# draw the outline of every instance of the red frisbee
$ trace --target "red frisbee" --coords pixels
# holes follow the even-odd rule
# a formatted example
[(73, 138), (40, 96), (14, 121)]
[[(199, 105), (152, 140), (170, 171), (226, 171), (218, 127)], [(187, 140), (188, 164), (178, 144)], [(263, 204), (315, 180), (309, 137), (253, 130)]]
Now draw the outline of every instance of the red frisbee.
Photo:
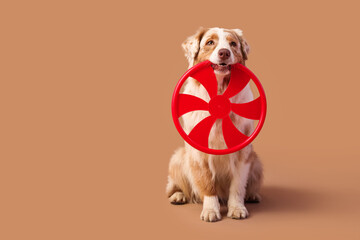
[[(222, 95), (217, 95), (217, 81), (210, 61), (204, 61), (190, 68), (180, 79), (175, 88), (172, 99), (172, 114), (174, 123), (178, 131), (185, 141), (195, 148), (203, 152), (210, 154), (220, 155), (232, 153), (243, 148), (252, 142), (258, 134), (263, 126), (266, 114), (266, 99), (264, 90), (260, 82), (254, 74), (247, 68), (239, 63), (231, 66), (231, 75), (229, 85)], [(188, 77), (192, 77), (201, 83), (207, 91), (210, 97), (209, 103), (195, 96), (187, 94), (180, 94), (180, 89)], [(209, 111), (210, 115), (202, 120), (193, 128), (189, 134), (186, 134), (178, 119), (187, 112), (202, 110)], [(222, 119), (222, 130), (227, 149), (211, 149), (208, 145), (208, 140), (211, 128), (217, 119)], [(230, 118), (230, 111), (242, 117), (255, 120), (259, 120), (254, 132), (249, 136), (244, 135), (235, 127)], [(239, 93), (249, 83), (250, 79), (254, 82), (259, 92), (259, 97), (252, 101), (247, 103), (231, 103), (229, 99)]]

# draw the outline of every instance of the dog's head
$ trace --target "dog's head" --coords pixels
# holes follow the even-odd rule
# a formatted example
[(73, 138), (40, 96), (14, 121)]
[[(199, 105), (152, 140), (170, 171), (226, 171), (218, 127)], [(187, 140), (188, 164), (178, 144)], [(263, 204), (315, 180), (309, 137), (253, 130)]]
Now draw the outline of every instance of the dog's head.
[(243, 37), (240, 29), (207, 28), (201, 28), (192, 36), (188, 37), (182, 45), (189, 63), (190, 67), (202, 61), (209, 60), (214, 64), (212, 66), (216, 75), (226, 75), (230, 74), (230, 65), (237, 63), (245, 64), (245, 60), (247, 60), (249, 51), (249, 47), (246, 41)]

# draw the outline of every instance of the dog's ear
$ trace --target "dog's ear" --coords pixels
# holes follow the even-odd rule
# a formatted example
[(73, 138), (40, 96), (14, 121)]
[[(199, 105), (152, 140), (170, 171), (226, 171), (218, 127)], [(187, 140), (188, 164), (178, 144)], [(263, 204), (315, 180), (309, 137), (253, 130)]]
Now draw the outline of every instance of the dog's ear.
[(182, 44), (183, 50), (184, 48), (185, 56), (188, 61), (190, 66), (192, 66), (194, 63), (195, 58), (196, 58), (198, 53), (200, 49), (200, 42), (203, 36), (207, 30), (206, 28), (201, 27), (195, 34), (187, 38)]
[(241, 45), (241, 49), (244, 61), (248, 59), (248, 55), (250, 50), (250, 48), (247, 42), (244, 38), (243, 35), (242, 30), (238, 29), (232, 29), (236, 34), (239, 39)]

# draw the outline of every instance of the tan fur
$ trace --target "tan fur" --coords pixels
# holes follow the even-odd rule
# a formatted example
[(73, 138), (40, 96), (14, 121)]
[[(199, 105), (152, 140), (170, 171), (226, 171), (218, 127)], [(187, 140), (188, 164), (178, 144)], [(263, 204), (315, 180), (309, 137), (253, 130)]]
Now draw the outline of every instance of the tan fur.
[[(239, 174), (249, 163), (250, 165), (247, 177), (242, 180), (242, 184), (246, 187), (246, 199), (255, 200), (259, 199), (259, 192), (262, 180), (262, 165), (251, 144), (239, 151), (228, 155), (210, 155), (196, 150), (185, 142), (185, 146), (177, 150), (171, 158), (169, 166), (169, 173), (167, 189), (167, 195), (172, 203), (199, 202), (204, 201), (204, 197), (208, 197), (207, 201), (212, 202), (218, 199), (224, 203), (228, 201), (230, 195), (229, 211), (228, 216), (235, 218), (245, 218), (248, 214), (246, 209), (243, 205), (242, 192), (240, 187), (238, 194), (236, 189), (241, 177)], [(249, 52), (248, 44), (242, 36), (242, 31), (237, 29), (231, 30), (220, 30), (216, 28), (205, 29), (201, 28), (196, 34), (188, 38), (182, 45), (185, 51), (185, 55), (188, 59), (190, 67), (199, 62), (209, 59), (211, 55), (215, 50), (219, 40), (218, 32), (226, 33), (226, 41), (230, 42), (236, 42), (236, 46), (230, 48), (236, 62), (244, 64)], [(216, 149), (226, 148), (222, 137), (221, 120), (217, 120), (210, 133), (209, 142), (210, 147)], [(184, 131), (189, 133), (194, 126), (202, 119), (209, 116), (209, 112), (196, 111), (183, 115)], [(189, 79), (183, 92), (200, 97), (209, 102), (209, 97), (204, 87), (195, 80)], [(248, 119), (242, 118), (235, 114), (231, 113), (231, 118), (240, 131), (249, 136), (253, 131), (253, 121)], [(253, 96), (249, 84), (242, 92), (232, 98), (231, 101), (236, 103), (247, 102), (253, 100)], [(218, 77), (219, 94), (222, 94), (229, 82), (229, 76)], [(212, 210), (206, 209), (205, 206), (201, 215), (203, 220), (220, 220), (212, 214)], [(213, 45), (205, 44), (210, 40), (214, 41)], [(235, 187), (236, 192), (230, 192), (229, 191)], [(183, 195), (186, 201), (179, 200)], [(214, 196), (217, 198), (208, 198)], [(212, 207), (216, 208), (216, 204)]]
[(231, 33), (232, 34), (226, 37), (228, 38), (226, 38), (228, 42), (232, 42), (236, 43), (236, 46), (232, 46), (232, 51), (236, 59), (236, 63), (237, 62), (244, 64), (243, 56), (242, 55), (242, 51), (237, 47), (242, 44), (241, 43), (238, 38)]
[(182, 45), (183, 48), (185, 52), (185, 56), (187, 59), (190, 65), (194, 65), (194, 59), (196, 58), (200, 48), (199, 44), (204, 34), (207, 30), (206, 28), (200, 28), (196, 33), (196, 34), (186, 39)]
[(208, 37), (207, 37), (205, 41), (206, 43), (210, 41), (214, 41), (214, 45), (207, 45), (205, 44), (199, 51), (194, 60), (194, 65), (196, 65), (196, 64), (209, 59), (210, 55), (214, 50), (216, 46), (216, 43), (218, 39), (218, 36), (215, 34), (213, 34)]

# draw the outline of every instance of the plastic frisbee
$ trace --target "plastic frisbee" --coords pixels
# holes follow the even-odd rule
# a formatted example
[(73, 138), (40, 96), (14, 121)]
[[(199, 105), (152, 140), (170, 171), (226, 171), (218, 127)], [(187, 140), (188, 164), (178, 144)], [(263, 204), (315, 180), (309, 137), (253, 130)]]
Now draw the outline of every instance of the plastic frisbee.
[[(266, 114), (266, 99), (264, 90), (260, 82), (254, 74), (247, 68), (239, 63), (231, 66), (231, 75), (229, 84), (223, 95), (218, 95), (217, 81), (210, 61), (204, 61), (190, 68), (180, 79), (175, 88), (172, 99), (172, 115), (174, 123), (178, 131), (185, 141), (195, 148), (205, 153), (219, 155), (232, 153), (243, 148), (252, 142), (256, 137), (263, 126)], [(184, 83), (190, 76), (202, 84), (207, 91), (210, 97), (209, 103), (193, 95), (179, 93)], [(211, 115), (200, 121), (187, 135), (180, 124), (179, 118), (187, 112), (202, 110), (208, 111)], [(222, 129), (223, 135), (227, 149), (215, 149), (209, 148), (208, 140), (211, 129), (217, 119), (222, 119)], [(255, 83), (259, 93), (259, 97), (248, 103), (232, 103), (229, 99), (243, 90), (245, 86), (249, 83), (250, 79)], [(242, 117), (259, 121), (253, 133), (249, 137), (242, 133), (235, 127), (230, 117), (230, 112), (232, 112)]]

